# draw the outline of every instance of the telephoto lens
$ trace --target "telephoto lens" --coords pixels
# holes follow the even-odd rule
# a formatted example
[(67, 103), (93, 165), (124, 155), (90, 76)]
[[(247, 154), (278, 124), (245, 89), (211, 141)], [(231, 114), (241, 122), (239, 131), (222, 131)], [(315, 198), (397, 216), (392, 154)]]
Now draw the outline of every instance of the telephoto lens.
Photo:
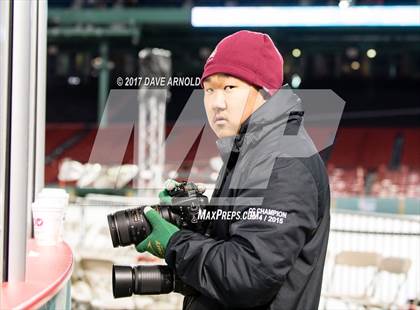
[(154, 294), (166, 294), (172, 292), (175, 287), (175, 283), (173, 274), (169, 267), (165, 265), (139, 265), (134, 267), (128, 266), (114, 265), (112, 272), (112, 282), (114, 298), (128, 297), (134, 294), (141, 295), (145, 294), (149, 295)]
[[(145, 206), (133, 209), (128, 209), (116, 212), (107, 216), (109, 228), (113, 245), (114, 247), (123, 246), (127, 246), (132, 244), (136, 245), (143, 241), (151, 232), (152, 228), (144, 215), (144, 210)], [(168, 207), (156, 205), (158, 206), (150, 206), (154, 209), (166, 220), (176, 225), (179, 225), (179, 220), (177, 215), (171, 212)]]

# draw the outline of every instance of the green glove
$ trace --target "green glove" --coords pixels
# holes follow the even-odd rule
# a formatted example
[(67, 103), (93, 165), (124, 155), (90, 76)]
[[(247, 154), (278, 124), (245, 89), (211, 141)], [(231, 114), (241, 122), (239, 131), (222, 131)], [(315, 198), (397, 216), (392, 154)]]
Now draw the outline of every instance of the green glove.
[(178, 181), (171, 179), (169, 179), (165, 181), (164, 185), (165, 189), (160, 192), (159, 193), (159, 198), (161, 203), (166, 204), (171, 204), (172, 200), (172, 198), (169, 193), (171, 191), (176, 187), (180, 185), (182, 183), (176, 182)]
[(179, 231), (179, 228), (162, 218), (159, 213), (150, 207), (146, 207), (144, 210), (144, 214), (151, 225), (153, 230), (151, 234), (144, 240), (136, 246), (137, 251), (142, 252), (147, 251), (155, 256), (160, 258), (164, 258), (167, 245), (171, 237), (175, 232)]

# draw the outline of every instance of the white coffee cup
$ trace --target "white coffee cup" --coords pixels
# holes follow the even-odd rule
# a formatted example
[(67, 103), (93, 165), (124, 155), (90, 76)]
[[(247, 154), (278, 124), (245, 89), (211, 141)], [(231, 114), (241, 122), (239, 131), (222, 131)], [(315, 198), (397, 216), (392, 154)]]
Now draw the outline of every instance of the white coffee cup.
[(65, 209), (68, 204), (68, 199), (69, 195), (62, 189), (43, 189), (38, 195), (37, 200), (32, 204), (34, 231), (35, 239), (38, 245), (47, 246), (52, 246), (62, 241), (63, 225)]

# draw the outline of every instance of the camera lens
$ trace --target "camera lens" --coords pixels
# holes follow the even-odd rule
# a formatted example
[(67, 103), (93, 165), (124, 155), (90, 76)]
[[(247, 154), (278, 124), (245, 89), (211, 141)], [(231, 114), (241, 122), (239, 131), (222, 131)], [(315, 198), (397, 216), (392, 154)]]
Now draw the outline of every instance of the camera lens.
[[(114, 247), (123, 246), (127, 246), (132, 244), (137, 245), (147, 237), (151, 232), (151, 227), (144, 214), (144, 206), (138, 208), (119, 211), (108, 215), (108, 223), (112, 241)], [(154, 209), (166, 220), (178, 226), (180, 222), (179, 216), (172, 213), (169, 207), (165, 206), (150, 206)]]
[(130, 209), (116, 212), (107, 216), (108, 220), (108, 223), (112, 241), (114, 247), (131, 245), (132, 244), (137, 244), (144, 240), (151, 232), (151, 228), (143, 213), (144, 207), (134, 209)]
[(117, 225), (116, 227), (114, 215), (111, 214), (107, 216), (109, 229), (110, 231), (113, 247), (118, 247), (120, 244), (118, 232)]
[(156, 265), (152, 266), (148, 265), (140, 265), (133, 268), (130, 266), (113, 265), (112, 278), (113, 292), (114, 298), (128, 297), (134, 294), (142, 295), (143, 294), (166, 294), (172, 292), (174, 288), (174, 280), (172, 272), (168, 266), (160, 265)]
[(133, 294), (134, 284), (133, 286), (134, 278), (134, 274), (131, 266), (125, 266), (113, 265), (112, 274), (112, 280), (113, 294), (115, 298), (125, 297), (129, 297)]

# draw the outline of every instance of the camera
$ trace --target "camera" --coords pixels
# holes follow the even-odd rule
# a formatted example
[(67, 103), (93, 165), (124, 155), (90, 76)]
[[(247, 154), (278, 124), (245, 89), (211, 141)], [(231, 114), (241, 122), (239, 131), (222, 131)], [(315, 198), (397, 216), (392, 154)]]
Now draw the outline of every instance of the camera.
[[(115, 298), (131, 296), (133, 294), (164, 294), (173, 291), (179, 292), (185, 294), (193, 294), (194, 290), (183, 283), (175, 276), (168, 266), (160, 265), (140, 265), (133, 267), (129, 266), (113, 265), (112, 278), (113, 294)], [(182, 182), (170, 190), (168, 190), (168, 194), (172, 197), (171, 204), (163, 204), (151, 206), (156, 211), (165, 219), (181, 229), (190, 229), (196, 232), (205, 233), (209, 221), (199, 220), (198, 216), (201, 211), (208, 208), (208, 198), (202, 194), (203, 190), (200, 190), (196, 184), (189, 182)], [(151, 233), (152, 229), (144, 214), (145, 205), (137, 208), (123, 210), (107, 215), (109, 228), (113, 245), (115, 247), (121, 246), (136, 245), (143, 241)]]
[(173, 291), (187, 295), (191, 295), (196, 293), (196, 291), (187, 285), (184, 284), (178, 277), (174, 275), (171, 269), (165, 265), (140, 265), (133, 267), (129, 266), (113, 265), (112, 276), (112, 280), (113, 294), (115, 298), (128, 297), (134, 294), (141, 295), (145, 294), (149, 295), (156, 294), (166, 294)]
[[(204, 232), (207, 221), (198, 221), (198, 214), (208, 205), (208, 198), (202, 194), (194, 183), (189, 183), (183, 182), (168, 193), (172, 198), (172, 203), (169, 205), (159, 205), (149, 206), (154, 209), (166, 220), (182, 229), (185, 228), (193, 230), (197, 232)], [(108, 223), (111, 235), (112, 241), (114, 247), (123, 246), (127, 246), (132, 244), (136, 245), (145, 239), (151, 232), (151, 227), (144, 215), (144, 208), (147, 206), (142, 206), (137, 208), (124, 210), (108, 215)]]

